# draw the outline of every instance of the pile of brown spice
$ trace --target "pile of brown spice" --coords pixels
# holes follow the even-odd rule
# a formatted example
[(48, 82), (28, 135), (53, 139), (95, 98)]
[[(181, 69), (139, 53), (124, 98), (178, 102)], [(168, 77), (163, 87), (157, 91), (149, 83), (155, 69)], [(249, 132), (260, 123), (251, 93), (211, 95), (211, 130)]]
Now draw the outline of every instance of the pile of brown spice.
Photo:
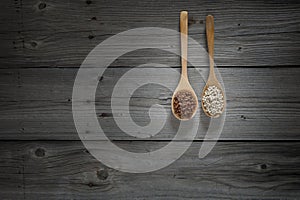
[(193, 115), (195, 112), (197, 108), (197, 101), (194, 95), (194, 94), (187, 90), (179, 90), (175, 95), (173, 99), (173, 109), (176, 116), (181, 119), (190, 119)]

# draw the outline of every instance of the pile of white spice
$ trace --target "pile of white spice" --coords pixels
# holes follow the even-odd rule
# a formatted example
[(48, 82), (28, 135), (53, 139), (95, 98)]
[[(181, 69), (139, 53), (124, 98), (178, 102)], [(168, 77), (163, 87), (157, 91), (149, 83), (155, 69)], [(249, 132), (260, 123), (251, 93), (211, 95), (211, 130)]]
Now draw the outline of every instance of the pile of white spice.
[(202, 99), (203, 106), (207, 113), (211, 116), (216, 116), (222, 113), (224, 108), (224, 97), (221, 91), (218, 87), (214, 86), (209, 86), (205, 91), (203, 96)]

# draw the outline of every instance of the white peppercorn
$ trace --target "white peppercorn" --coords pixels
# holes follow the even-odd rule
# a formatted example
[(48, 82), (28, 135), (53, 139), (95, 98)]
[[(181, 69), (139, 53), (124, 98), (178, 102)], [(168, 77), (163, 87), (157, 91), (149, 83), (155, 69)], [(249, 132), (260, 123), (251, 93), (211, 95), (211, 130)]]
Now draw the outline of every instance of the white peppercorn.
[(224, 106), (224, 97), (221, 90), (218, 87), (214, 86), (211, 86), (207, 87), (203, 94), (202, 100), (202, 104), (205, 111), (206, 112), (211, 116), (213, 117), (219, 115), (223, 112)]

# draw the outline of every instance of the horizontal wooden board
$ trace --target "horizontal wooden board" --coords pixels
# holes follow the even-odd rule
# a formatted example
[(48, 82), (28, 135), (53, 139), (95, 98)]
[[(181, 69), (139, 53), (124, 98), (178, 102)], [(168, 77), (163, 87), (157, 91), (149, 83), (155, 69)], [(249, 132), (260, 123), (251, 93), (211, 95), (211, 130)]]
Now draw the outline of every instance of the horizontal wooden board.
[[(300, 100), (298, 89), (300, 85), (299, 77), (300, 69), (296, 68), (272, 68), (223, 68), (219, 70), (224, 82), (227, 98), (227, 110), (225, 124), (220, 139), (225, 140), (300, 140), (299, 116)], [(4, 69), (0, 70), (0, 139), (5, 140), (79, 140), (74, 124), (72, 113), (72, 91), (77, 69)], [(167, 111), (167, 119), (164, 127), (160, 133), (149, 139), (154, 140), (171, 140), (176, 134), (179, 122), (171, 115), (170, 103), (173, 92), (162, 86), (149, 84), (137, 89), (130, 101), (130, 108), (131, 116), (136, 123), (141, 126), (147, 125), (150, 119), (148, 113), (150, 106), (157, 104), (162, 105)], [(111, 109), (111, 96), (114, 85), (130, 68), (108, 68), (100, 79), (96, 95), (96, 107), (98, 119), (104, 131), (111, 140), (135, 140), (140, 139), (129, 136), (119, 129), (114, 120)], [(174, 88), (179, 77), (171, 77), (164, 69), (143, 69), (143, 73), (137, 78), (141, 80), (152, 77), (174, 83)], [(199, 75), (195, 69), (189, 68), (190, 81), (196, 92), (200, 95), (208, 71), (202, 68)], [(200, 126), (197, 139), (203, 140), (209, 124), (209, 120), (201, 111), (200, 116)], [(126, 93), (116, 98), (118, 107), (116, 117), (127, 117), (123, 115), (126, 105), (122, 100), (126, 97), (130, 97)], [(129, 88), (126, 84), (122, 86), (126, 92)], [(155, 112), (156, 117), (162, 117), (161, 113)], [(128, 83), (135, 82), (132, 77)], [(177, 68), (178, 73), (181, 70)]]
[[(1, 2), (1, 32), (0, 36), (1, 46), (0, 68), (11, 67), (79, 67), (89, 52), (98, 44), (113, 35), (132, 28), (149, 27), (160, 27), (178, 30), (179, 26), (179, 12), (184, 9), (189, 10), (189, 30), (190, 36), (205, 47), (205, 16), (212, 13), (215, 17), (215, 57), (217, 66), (275, 66), (298, 65), (300, 60), (299, 55), (300, 48), (299, 29), (300, 16), (299, 11), (300, 6), (299, 2), (294, 0), (284, 1), (257, 2), (251, 1), (234, 1), (228, 0), (220, 2), (208, 1), (196, 1), (182, 2), (178, 0), (170, 2), (166, 1), (153, 2), (152, 0), (127, 0), (121, 2), (117, 0), (108, 1), (98, 0), (89, 1), (65, 2), (54, 0), (43, 2), (33, 0), (27, 1), (16, 0)], [(165, 63), (173, 66), (180, 65), (179, 58), (172, 54), (155, 50), (139, 50), (119, 57), (111, 66), (129, 66), (152, 62)], [(126, 47), (116, 44), (116, 48), (121, 49)], [(200, 60), (198, 65), (205, 65)], [(161, 37), (166, 37), (162, 33)]]
[[(80, 142), (53, 141), (43, 142), (39, 141), (31, 142), (2, 142), (0, 146), (1, 150), (0, 159), (0, 177), (1, 183), (0, 198), (4, 199), (13, 195), (15, 199), (99, 199), (183, 199), (198, 198), (209, 199), (296, 199), (299, 195), (300, 175), (299, 171), (300, 163), (300, 142), (294, 142), (224, 142), (218, 143), (207, 157), (201, 159), (197, 157), (201, 143), (196, 141), (182, 157), (167, 167), (154, 172), (142, 174), (135, 174), (125, 173), (108, 168), (95, 159), (88, 153)], [(127, 142), (123, 141), (115, 143), (125, 149), (138, 152), (151, 151), (161, 146), (160, 142)]]

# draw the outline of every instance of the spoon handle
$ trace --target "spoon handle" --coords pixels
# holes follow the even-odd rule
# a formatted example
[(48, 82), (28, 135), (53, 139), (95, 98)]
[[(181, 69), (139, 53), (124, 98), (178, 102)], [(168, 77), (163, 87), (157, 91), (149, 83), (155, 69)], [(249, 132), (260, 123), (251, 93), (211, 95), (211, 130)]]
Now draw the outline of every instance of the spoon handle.
[(209, 78), (214, 78), (215, 80), (214, 65), (214, 19), (212, 15), (208, 15), (206, 18), (206, 32), (208, 48), (209, 56), (210, 69)]
[(188, 33), (188, 12), (186, 11), (181, 11), (180, 16), (180, 23), (181, 41), (181, 58), (182, 72), (182, 76), (186, 78), (187, 80), (187, 49), (188, 37), (187, 39)]

